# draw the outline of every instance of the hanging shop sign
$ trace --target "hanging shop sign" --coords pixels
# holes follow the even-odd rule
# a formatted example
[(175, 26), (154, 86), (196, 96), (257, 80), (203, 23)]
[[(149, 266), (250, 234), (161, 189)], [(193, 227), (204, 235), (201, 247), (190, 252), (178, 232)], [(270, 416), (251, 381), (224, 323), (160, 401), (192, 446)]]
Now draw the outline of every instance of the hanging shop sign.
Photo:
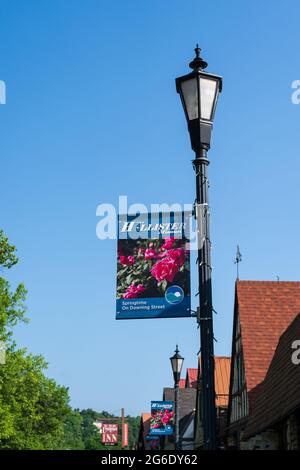
[(127, 447), (129, 445), (128, 432), (128, 423), (123, 423), (122, 426), (122, 447)]
[(118, 443), (118, 424), (111, 424), (103, 423), (102, 426), (102, 443), (106, 445), (117, 445)]

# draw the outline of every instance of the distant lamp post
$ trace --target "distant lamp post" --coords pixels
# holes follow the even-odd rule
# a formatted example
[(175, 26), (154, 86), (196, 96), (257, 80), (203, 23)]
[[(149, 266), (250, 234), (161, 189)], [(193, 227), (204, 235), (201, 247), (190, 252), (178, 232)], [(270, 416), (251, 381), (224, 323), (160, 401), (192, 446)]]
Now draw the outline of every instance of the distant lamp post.
[(200, 304), (197, 313), (197, 320), (200, 327), (201, 353), (201, 363), (203, 403), (202, 415), (203, 417), (204, 449), (216, 449), (216, 418), (214, 372), (214, 347), (211, 272), (211, 249), (208, 198), (208, 184), (207, 169), (209, 162), (207, 158), (207, 152), (210, 147), (211, 133), (218, 96), (222, 89), (222, 77), (204, 72), (207, 64), (200, 56), (201, 49), (197, 45), (195, 49), (196, 56), (189, 65), (193, 72), (176, 79), (176, 90), (180, 95), (186, 118), (191, 141), (191, 146), (195, 153), (193, 164), (196, 175), (196, 192), (195, 213), (197, 220), (198, 242), (198, 262), (199, 294)]
[(174, 378), (175, 400), (175, 449), (179, 450), (180, 449), (179, 414), (179, 385), (180, 377), (184, 360), (184, 358), (179, 354), (178, 345), (176, 345), (175, 353), (170, 359)]

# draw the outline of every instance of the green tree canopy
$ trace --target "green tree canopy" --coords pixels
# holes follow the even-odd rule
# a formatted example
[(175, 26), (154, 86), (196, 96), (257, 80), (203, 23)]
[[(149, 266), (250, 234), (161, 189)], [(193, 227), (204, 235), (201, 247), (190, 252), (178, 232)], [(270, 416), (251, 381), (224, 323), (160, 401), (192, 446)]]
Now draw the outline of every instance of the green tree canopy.
[(25, 350), (15, 350), (11, 348), (7, 352), (5, 365), (0, 366), (0, 447), (12, 449), (55, 449), (60, 448), (64, 437), (64, 422), (70, 411), (68, 403), (69, 399), (67, 389), (56, 384), (54, 380), (45, 377), (43, 370), (47, 367), (42, 356), (34, 356), (27, 354)]
[[(27, 321), (25, 317), (26, 309), (24, 302), (26, 297), (26, 290), (23, 284), (18, 285), (15, 291), (12, 291), (9, 282), (4, 277), (0, 276), (0, 341), (8, 341), (12, 334), (12, 328), (20, 321)], [(9, 269), (19, 261), (15, 254), (16, 250), (15, 246), (9, 244), (7, 237), (4, 234), (2, 230), (0, 230), (0, 270), (5, 268)]]
[(10, 268), (18, 262), (18, 259), (16, 255), (16, 247), (13, 245), (9, 244), (8, 238), (4, 234), (3, 230), (0, 229), (0, 266), (2, 266), (9, 269)]
[[(44, 374), (47, 364), (41, 356), (33, 356), (24, 350), (18, 350), (12, 339), (12, 331), (17, 322), (25, 319), (26, 308), (24, 304), (26, 296), (26, 289), (22, 283), (13, 292), (9, 283), (4, 277), (0, 276), (0, 339), (6, 346), (5, 364), (0, 364), (0, 448), (13, 449), (54, 449), (62, 447), (65, 435), (65, 423), (70, 412), (68, 390), (64, 387), (58, 386), (55, 381), (48, 378)], [(18, 262), (14, 246), (9, 244), (7, 237), (0, 230), (0, 267), (9, 269)]]
[(62, 448), (69, 450), (81, 450), (85, 449), (82, 432), (82, 427), (83, 419), (78, 410), (72, 410), (68, 415), (65, 420), (64, 427), (64, 435), (62, 443)]
[[(8, 281), (0, 274), (0, 341), (4, 342), (6, 346), (5, 362), (0, 364), (0, 449), (79, 449), (93, 450), (110, 449), (101, 443), (101, 436), (98, 429), (92, 424), (97, 420), (106, 419), (114, 416), (105, 411), (100, 413), (91, 409), (81, 410), (72, 410), (69, 404), (69, 394), (67, 388), (59, 385), (45, 375), (46, 363), (42, 356), (37, 356), (27, 353), (26, 349), (17, 349), (12, 336), (14, 326), (20, 321), (28, 321), (25, 317), (26, 309), (25, 305), (26, 295), (26, 290), (23, 284), (19, 284), (13, 292)], [(0, 273), (14, 266), (18, 261), (15, 247), (11, 245), (1, 229), (0, 232)], [(129, 449), (136, 443), (140, 419), (127, 416), (126, 419), (129, 425)], [(119, 426), (119, 444), (113, 449), (121, 449), (121, 420), (118, 420)]]

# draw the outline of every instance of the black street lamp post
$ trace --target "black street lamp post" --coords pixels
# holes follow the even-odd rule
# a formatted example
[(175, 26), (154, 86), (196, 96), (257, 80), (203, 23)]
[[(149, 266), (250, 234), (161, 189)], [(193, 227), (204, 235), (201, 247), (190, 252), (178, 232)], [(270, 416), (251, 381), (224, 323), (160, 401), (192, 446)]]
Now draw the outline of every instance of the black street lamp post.
[(180, 419), (179, 412), (179, 384), (181, 372), (184, 360), (184, 358), (179, 354), (178, 345), (176, 346), (175, 354), (170, 358), (174, 379), (175, 406), (175, 449), (180, 451), (180, 434), (179, 423)]
[(208, 194), (208, 184), (207, 169), (209, 162), (207, 158), (207, 152), (210, 147), (211, 132), (218, 96), (222, 89), (222, 77), (203, 72), (208, 65), (200, 56), (201, 49), (197, 46), (195, 50), (196, 56), (190, 64), (192, 72), (176, 79), (176, 90), (180, 95), (188, 125), (192, 148), (195, 152), (195, 158), (192, 163), (196, 174), (196, 193), (195, 212), (197, 221), (198, 243), (198, 264), (200, 301), (197, 316), (197, 320), (200, 326), (201, 356), (201, 363), (203, 403), (202, 415), (205, 449), (216, 449), (216, 418), (214, 372), (214, 350), (213, 319), (211, 273), (211, 251)]

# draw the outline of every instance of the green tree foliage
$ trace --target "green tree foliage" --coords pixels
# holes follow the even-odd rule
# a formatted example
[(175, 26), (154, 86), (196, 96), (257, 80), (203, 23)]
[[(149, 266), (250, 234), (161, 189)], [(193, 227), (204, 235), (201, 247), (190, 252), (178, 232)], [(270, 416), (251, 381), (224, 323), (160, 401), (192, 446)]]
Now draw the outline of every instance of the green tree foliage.
[(64, 422), (70, 411), (68, 404), (68, 392), (66, 388), (58, 386), (54, 381), (46, 377), (43, 372), (46, 366), (42, 357), (26, 354), (25, 350), (18, 350), (10, 349), (6, 355), (6, 364), (1, 366), (0, 371), (0, 408), (2, 412), (0, 416), (0, 447), (12, 449), (59, 449), (64, 438)]
[(64, 427), (64, 437), (62, 443), (62, 448), (69, 450), (81, 450), (85, 449), (83, 438), (83, 432), (82, 427), (83, 419), (78, 410), (74, 410), (70, 412), (65, 420)]
[[(11, 291), (10, 285), (4, 277), (0, 276), (0, 341), (8, 341), (12, 334), (12, 328), (16, 325), (18, 321), (28, 321), (25, 317), (26, 309), (24, 303), (26, 296), (26, 290), (23, 284), (18, 285), (15, 291)], [(8, 240), (5, 236), (2, 230), (0, 230), (0, 268), (5, 268), (9, 269), (16, 264), (18, 260), (15, 253), (16, 249), (13, 245), (9, 245)]]
[[(21, 320), (25, 319), (25, 308), (24, 304), (26, 293), (25, 287), (21, 284), (12, 292), (8, 281), (1, 275), (0, 280), (0, 340), (6, 344), (7, 349), (5, 363), (0, 365), (0, 448), (13, 449), (56, 449), (62, 447), (65, 435), (65, 423), (70, 412), (68, 390), (64, 387), (58, 386), (55, 382), (44, 375), (44, 371), (47, 365), (42, 357), (29, 354), (24, 350), (17, 350), (12, 338), (12, 328)], [(9, 269), (17, 263), (16, 251), (15, 247), (9, 244), (2, 231), (0, 231), (0, 267)]]
[[(13, 327), (20, 321), (28, 321), (25, 317), (26, 309), (25, 305), (26, 295), (26, 290), (23, 284), (19, 284), (14, 292), (6, 279), (1, 274), (0, 279), (0, 341), (4, 342), (6, 346), (5, 364), (0, 364), (0, 449), (78, 449), (95, 450), (110, 449), (101, 443), (101, 435), (93, 423), (98, 420), (115, 417), (105, 411), (99, 413), (91, 409), (81, 410), (72, 410), (69, 405), (68, 388), (57, 385), (55, 381), (45, 376), (46, 363), (42, 356), (35, 356), (29, 353), (24, 349), (17, 349), (12, 337)], [(1, 229), (0, 232), (0, 274), (14, 266), (18, 261), (15, 247), (11, 245)], [(133, 447), (137, 440), (140, 418), (133, 418), (127, 415), (126, 419), (129, 425), (129, 448)], [(119, 420), (119, 444), (113, 449), (121, 449), (121, 420)]]
[(128, 423), (129, 431), (128, 430), (129, 438), (129, 448), (131, 449), (136, 445), (138, 438), (140, 426), (141, 418), (140, 416), (135, 417), (127, 416), (126, 419)]
[(5, 268), (10, 268), (18, 262), (18, 259), (16, 255), (16, 247), (12, 245), (10, 245), (8, 239), (5, 235), (3, 231), (3, 230), (0, 229), (0, 266), (2, 266)]
[(101, 413), (98, 413), (91, 409), (87, 409), (80, 412), (83, 420), (82, 425), (82, 433), (84, 444), (85, 450), (100, 450), (105, 448), (101, 442), (101, 437), (98, 429), (94, 425), (93, 423), (102, 416)]

